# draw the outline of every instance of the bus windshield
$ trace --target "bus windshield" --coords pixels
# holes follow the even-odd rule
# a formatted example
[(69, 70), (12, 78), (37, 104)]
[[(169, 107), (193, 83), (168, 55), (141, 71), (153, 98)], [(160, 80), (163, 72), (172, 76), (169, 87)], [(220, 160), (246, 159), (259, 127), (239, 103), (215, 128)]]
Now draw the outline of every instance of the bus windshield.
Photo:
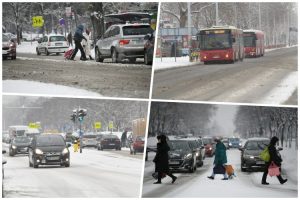
[(244, 47), (255, 47), (256, 45), (256, 36), (254, 35), (248, 35), (243, 37), (244, 39)]
[(217, 34), (211, 33), (213, 34), (201, 34), (200, 37), (200, 49), (203, 50), (209, 50), (226, 49), (231, 48), (232, 44), (231, 43), (231, 38), (229, 33)]

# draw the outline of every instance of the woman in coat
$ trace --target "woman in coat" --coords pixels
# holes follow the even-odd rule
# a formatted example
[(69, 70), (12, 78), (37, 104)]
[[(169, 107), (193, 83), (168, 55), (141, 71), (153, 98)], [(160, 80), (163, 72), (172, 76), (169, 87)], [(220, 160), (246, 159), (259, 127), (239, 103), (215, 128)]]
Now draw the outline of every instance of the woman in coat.
[[(262, 178), (262, 182), (260, 182), (264, 185), (269, 185), (268, 181), (267, 183), (266, 181), (268, 173), (268, 169), (271, 163), (274, 162), (278, 167), (282, 167), (281, 166), (282, 159), (281, 158), (276, 148), (276, 143), (280, 140), (275, 136), (271, 138), (270, 143), (268, 146), (268, 150), (270, 155), (270, 161), (266, 163), (264, 171)], [(283, 184), (288, 181), (286, 180), (288, 179), (283, 179), (281, 175), (278, 175), (277, 177), (280, 183)], [(281, 170), (281, 168), (280, 168), (280, 172)]]
[[(225, 168), (224, 164), (225, 165), (227, 163), (226, 146), (222, 143), (220, 139), (215, 139), (216, 143), (215, 157), (214, 160), (214, 168), (224, 168), (224, 178), (221, 180), (228, 180), (228, 177)], [(214, 171), (213, 171), (211, 176), (208, 176), (208, 178), (213, 180), (215, 175)]]
[(90, 36), (90, 32), (87, 28), (86, 30), (83, 34), (83, 36), (87, 39), (82, 41), (82, 45), (86, 55), (87, 58), (88, 56), (90, 60), (94, 60), (93, 59), (91, 55), (91, 50), (90, 46), (91, 48)]
[(172, 174), (169, 169), (169, 158), (168, 153), (170, 150), (170, 148), (167, 143), (165, 135), (159, 135), (161, 136), (157, 136), (158, 143), (157, 144), (157, 150), (156, 155), (153, 161), (154, 163), (155, 161), (155, 172), (159, 173), (158, 174), (158, 181), (153, 184), (161, 184), (161, 179), (164, 173), (172, 178), (172, 183), (174, 183), (176, 181), (177, 177)]

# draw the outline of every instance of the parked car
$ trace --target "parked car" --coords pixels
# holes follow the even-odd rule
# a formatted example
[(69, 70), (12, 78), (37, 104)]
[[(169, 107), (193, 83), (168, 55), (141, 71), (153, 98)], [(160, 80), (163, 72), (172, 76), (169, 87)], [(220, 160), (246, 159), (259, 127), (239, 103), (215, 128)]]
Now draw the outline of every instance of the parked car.
[(118, 136), (111, 134), (104, 134), (106, 135), (102, 135), (102, 137), (100, 137), (97, 143), (97, 149), (99, 150), (110, 149), (121, 150), (121, 142), (119, 138), (118, 137)]
[(130, 145), (130, 154), (136, 154), (138, 152), (144, 153), (142, 152), (144, 152), (144, 148), (145, 138), (144, 136), (135, 136), (137, 137), (133, 137), (133, 139)]
[(10, 39), (9, 37), (4, 34), (2, 34), (2, 55), (3, 59), (5, 59), (9, 57), (12, 60), (16, 59), (16, 43), (14, 39)]
[(41, 165), (59, 165), (67, 167), (71, 166), (70, 165), (70, 153), (68, 147), (70, 147), (70, 145), (66, 145), (64, 138), (60, 135), (56, 134), (47, 134), (45, 135), (41, 135), (35, 136), (32, 140), (32, 142), (29, 148), (29, 166), (31, 167), (38, 168), (40, 164)]
[(263, 170), (265, 166), (265, 161), (261, 160), (259, 156), (262, 151), (267, 147), (270, 141), (270, 139), (266, 138), (249, 138), (246, 142), (244, 146), (239, 148), (241, 151), (241, 171), (246, 172), (244, 171), (251, 170), (255, 170), (253, 169), (259, 170)]
[(56, 53), (56, 55), (59, 55), (59, 53), (63, 53), (67, 51), (69, 47), (67, 41), (67, 40), (63, 35), (51, 34), (52, 35), (47, 35), (42, 38), (38, 40), (38, 44), (36, 48), (36, 51), (37, 55), (41, 55), (41, 53), (46, 54), (47, 56), (53, 53)]
[(185, 140), (189, 142), (188, 143), (190, 147), (195, 153), (196, 157), (196, 161), (197, 167), (202, 167), (204, 163), (203, 158), (204, 160), (205, 154), (204, 145), (202, 143), (202, 139), (200, 143), (199, 140), (201, 139), (197, 138), (185, 138), (181, 140)]
[(84, 134), (82, 138), (82, 148), (87, 147), (92, 147), (97, 148), (97, 135), (95, 134)]
[(145, 42), (144, 47), (144, 63), (147, 65), (151, 65), (153, 61), (154, 48), (155, 42), (155, 31), (152, 33), (148, 33), (144, 38)]
[(228, 144), (229, 148), (240, 148), (242, 145), (240, 138), (232, 137), (234, 138), (228, 138)]
[(212, 157), (214, 155), (215, 151), (215, 143), (213, 138), (211, 137), (203, 137), (202, 139), (204, 144), (205, 150), (205, 155), (209, 157)]
[(97, 62), (102, 62), (106, 58), (112, 58), (112, 62), (115, 63), (121, 62), (124, 59), (129, 59), (130, 62), (135, 62), (137, 58), (144, 58), (144, 37), (149, 33), (153, 32), (149, 24), (117, 24), (109, 27), (102, 38), (97, 41), (95, 48), (95, 54)]
[(13, 156), (17, 154), (28, 154), (28, 149), (30, 145), (31, 141), (32, 140), (28, 137), (24, 136), (20, 137), (16, 137), (11, 140), (9, 147), (9, 156)]
[(4, 35), (8, 37), (8, 38), (13, 40), (16, 41), (17, 41), (17, 35), (16, 35), (12, 33), (8, 32), (9, 33), (3, 33)]
[(197, 169), (196, 152), (190, 147), (187, 140), (169, 140), (168, 143), (170, 147), (169, 156), (169, 166), (171, 171), (182, 170), (192, 173)]

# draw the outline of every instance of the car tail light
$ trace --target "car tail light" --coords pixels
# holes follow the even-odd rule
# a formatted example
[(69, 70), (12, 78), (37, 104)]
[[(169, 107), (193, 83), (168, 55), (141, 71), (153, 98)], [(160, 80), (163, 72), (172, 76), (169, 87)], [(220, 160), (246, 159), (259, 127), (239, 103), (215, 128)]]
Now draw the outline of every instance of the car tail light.
[(48, 46), (51, 46), (51, 42), (48, 42)]
[(121, 45), (125, 45), (129, 44), (130, 40), (120, 40), (119, 43)]

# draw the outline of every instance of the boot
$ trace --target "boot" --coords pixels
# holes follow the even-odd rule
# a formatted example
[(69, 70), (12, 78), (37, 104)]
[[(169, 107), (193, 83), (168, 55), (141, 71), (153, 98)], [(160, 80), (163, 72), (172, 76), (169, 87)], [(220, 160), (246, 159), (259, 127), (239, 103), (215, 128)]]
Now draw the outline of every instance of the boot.
[(161, 182), (159, 181), (155, 182), (152, 184), (161, 184)]
[(288, 180), (289, 179), (285, 179), (279, 182), (282, 184), (283, 184), (287, 182)]
[(267, 182), (261, 182), (262, 185), (269, 185), (269, 183)]
[(91, 56), (90, 54), (89, 56), (90, 60), (94, 60)]
[(171, 181), (172, 185), (177, 179), (177, 177), (175, 176), (172, 177), (172, 183)]
[(214, 180), (214, 177), (212, 176), (208, 176), (207, 178)]

